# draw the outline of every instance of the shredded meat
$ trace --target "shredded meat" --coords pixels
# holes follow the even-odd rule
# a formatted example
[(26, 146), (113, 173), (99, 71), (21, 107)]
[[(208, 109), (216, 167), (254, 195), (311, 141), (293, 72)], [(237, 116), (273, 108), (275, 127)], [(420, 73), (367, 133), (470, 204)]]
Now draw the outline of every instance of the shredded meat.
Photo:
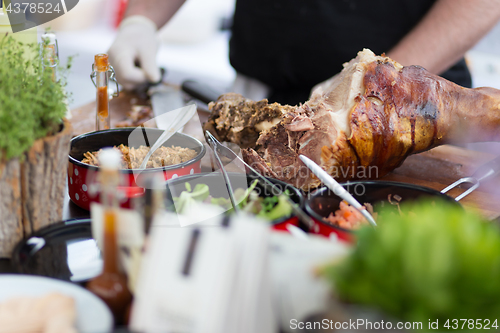
[[(195, 150), (188, 148), (184, 148), (176, 146), (168, 147), (162, 146), (153, 153), (146, 166), (146, 168), (155, 168), (178, 164), (189, 161), (198, 155)], [(130, 147), (130, 148), (122, 144), (119, 146), (113, 148), (119, 150), (122, 154), (122, 169), (135, 169), (139, 168), (150, 148), (142, 145), (138, 148)], [(101, 150), (94, 152), (88, 152), (84, 153), (84, 158), (81, 162), (95, 166), (99, 166), (98, 155)]]
[(249, 100), (238, 94), (230, 93), (221, 96), (216, 103), (210, 103), (209, 107), (211, 111), (210, 121), (205, 124), (205, 128), (211, 131), (219, 141), (228, 141), (236, 143), (242, 148), (254, 147), (261, 131), (272, 127), (278, 123), (283, 114), (294, 109), (292, 106), (282, 106), (278, 103), (268, 104), (267, 100), (256, 102)]

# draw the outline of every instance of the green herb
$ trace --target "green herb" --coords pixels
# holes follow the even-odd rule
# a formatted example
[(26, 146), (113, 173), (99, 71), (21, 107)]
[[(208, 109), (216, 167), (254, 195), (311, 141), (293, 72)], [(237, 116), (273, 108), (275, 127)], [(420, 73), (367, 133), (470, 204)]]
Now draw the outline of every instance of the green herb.
[(366, 227), (359, 231), (357, 247), (347, 259), (338, 265), (329, 266), (324, 272), (341, 298), (350, 302), (373, 306), (401, 320), (424, 322), (439, 320), (441, 326), (449, 319), (497, 319), (500, 312), (500, 232), (498, 227), (484, 220), (480, 217), (444, 202), (426, 202), (417, 204), (402, 206), (403, 214), (396, 214), (391, 210), (383, 210), (378, 217), (379, 228)]
[(292, 207), (288, 201), (286, 196), (290, 195), (285, 191), (285, 193), (281, 195), (277, 196), (269, 197), (263, 199), (263, 208), (257, 215), (267, 220), (275, 220), (283, 217), (292, 215)]
[(57, 133), (60, 129), (61, 123), (66, 111), (64, 87), (66, 83), (64, 77), (70, 65), (59, 69), (62, 78), (55, 82), (52, 77), (52, 72), (43, 69), (43, 62), (40, 56), (40, 45), (24, 45), (16, 41), (11, 36), (7, 35), (0, 38), (0, 161), (18, 157), (28, 150), (37, 139)]
[(239, 208), (244, 208), (248, 203), (249, 198), (252, 192), (258, 184), (258, 180), (254, 180), (254, 182), (245, 190), (238, 188), (234, 193), (235, 199), (238, 204)]
[(208, 185), (204, 184), (196, 184), (193, 190), (191, 192), (191, 186), (189, 183), (185, 183), (186, 191), (181, 192), (180, 196), (174, 198), (175, 206), (178, 213), (182, 214), (187, 212), (191, 208), (199, 201), (200, 202), (208, 198), (209, 194), (209, 189)]
[(218, 198), (211, 198), (210, 203), (213, 205), (219, 206), (224, 208), (227, 209), (232, 209), (232, 205), (230, 201), (230, 199), (222, 197)]
[[(288, 189), (280, 196), (265, 197), (265, 198), (259, 196), (255, 189), (258, 183), (257, 179), (246, 189), (239, 188), (234, 191), (235, 200), (240, 209), (245, 212), (256, 215), (266, 220), (272, 221), (292, 214), (292, 207), (287, 200), (287, 196), (290, 196)], [(213, 198), (209, 197), (209, 187), (205, 184), (197, 184), (192, 191), (190, 185), (186, 182), (186, 191), (181, 192), (180, 196), (173, 198), (177, 212), (181, 214), (186, 213), (197, 202), (206, 202), (208, 197), (210, 203), (221, 207), (232, 212), (232, 206), (231, 201), (227, 198), (222, 197), (218, 198)]]

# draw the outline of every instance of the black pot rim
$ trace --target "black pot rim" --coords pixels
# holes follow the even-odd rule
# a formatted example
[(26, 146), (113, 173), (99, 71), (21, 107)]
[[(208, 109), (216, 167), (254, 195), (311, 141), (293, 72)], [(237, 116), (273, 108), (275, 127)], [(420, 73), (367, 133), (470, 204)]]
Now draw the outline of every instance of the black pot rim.
[[(205, 176), (212, 177), (219, 176), (222, 174), (215, 172), (211, 172), (207, 173), (202, 173), (190, 175), (185, 175), (174, 179), (170, 179), (165, 182), (165, 186), (168, 186), (170, 184), (176, 184), (190, 181), (190, 180)], [(289, 187), (294, 191), (297, 196), (299, 200), (298, 204), (301, 209), (303, 208), (306, 201), (302, 192), (297, 188), (292, 185), (280, 180), (270, 177), (264, 177), (272, 182)], [(276, 225), (282, 223), (291, 218), (297, 216), (293, 213), (292, 215), (268, 222), (272, 225)], [(233, 172), (228, 172), (228, 177), (255, 177), (259, 179), (255, 176), (241, 173)]]
[[(400, 182), (392, 181), (381, 181), (372, 180), (368, 181), (359, 181), (345, 182), (340, 184), (343, 186), (355, 186), (359, 184), (366, 185), (389, 186), (393, 186), (426, 192), (426, 193), (440, 197), (446, 200), (455, 202), (457, 205), (461, 206), (459, 202), (454, 200), (452, 197), (442, 193), (436, 190), (424, 186)], [(351, 233), (355, 233), (355, 230), (346, 229), (329, 223), (323, 220), (324, 217), (315, 212), (311, 207), (310, 202), (313, 197), (319, 196), (328, 191), (328, 187), (324, 186), (317, 189), (311, 194), (311, 197), (305, 200), (304, 205), (305, 211), (318, 222), (339, 230), (343, 232)]]
[[(32, 258), (32, 253), (27, 257), (22, 256), (23, 251), (28, 245), (27, 240), (34, 237), (39, 237), (44, 240), (51, 239), (55, 237), (60, 237), (61, 234), (72, 234), (82, 228), (88, 228), (90, 233), (91, 219), (88, 217), (78, 217), (60, 221), (59, 221), (44, 227), (25, 236), (16, 244), (11, 253), (12, 266), (17, 273), (24, 274), (35, 274), (32, 272), (23, 272), (24, 263)], [(48, 275), (36, 274), (34, 275), (44, 276), (52, 278), (58, 278)], [(88, 281), (86, 280), (76, 282), (72, 281), (72, 283), (83, 283)]]
[[(192, 159), (188, 161), (177, 164), (166, 166), (159, 168), (150, 168), (142, 170), (140, 169), (120, 169), (120, 172), (129, 174), (138, 172), (143, 173), (148, 173), (180, 169), (188, 166), (201, 160), (204, 156), (206, 152), (205, 145), (199, 140), (187, 134), (177, 132), (173, 135), (178, 135), (194, 142), (201, 148), (200, 152)], [(70, 144), (70, 150), (78, 141), (83, 140), (88, 137), (98, 135), (102, 133), (117, 132), (130, 132), (136, 129), (135, 127), (125, 127), (123, 128), (119, 128), (85, 133), (71, 139)], [(69, 154), (69, 161), (73, 164), (86, 169), (98, 171), (99, 167), (86, 164), (76, 159)], [(156, 128), (147, 128), (147, 130), (160, 131), (164, 131)], [(97, 147), (97, 150), (107, 146)]]

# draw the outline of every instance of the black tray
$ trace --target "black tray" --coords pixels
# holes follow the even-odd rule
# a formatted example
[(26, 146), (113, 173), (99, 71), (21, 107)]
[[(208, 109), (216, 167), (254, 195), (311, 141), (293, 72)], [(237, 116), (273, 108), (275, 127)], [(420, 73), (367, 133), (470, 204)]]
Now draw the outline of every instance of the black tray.
[(54, 224), (41, 229), (19, 242), (13, 250), (12, 259), (12, 265), (15, 271), (20, 273), (45, 276), (78, 283), (83, 283), (96, 276), (102, 271), (102, 261), (100, 251), (95, 241), (92, 237), (90, 219), (73, 219)]

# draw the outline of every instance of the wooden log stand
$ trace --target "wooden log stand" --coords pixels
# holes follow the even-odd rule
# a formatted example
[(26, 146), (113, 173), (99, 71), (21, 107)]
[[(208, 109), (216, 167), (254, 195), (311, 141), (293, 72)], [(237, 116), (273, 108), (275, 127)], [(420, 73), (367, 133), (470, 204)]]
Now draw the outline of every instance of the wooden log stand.
[(31, 148), (19, 159), (13, 159), (0, 164), (0, 257), (10, 257), (14, 246), (25, 236), (43, 227), (61, 220), (64, 198), (67, 166), (72, 128), (68, 121), (64, 120), (61, 131), (55, 135), (36, 140)]

